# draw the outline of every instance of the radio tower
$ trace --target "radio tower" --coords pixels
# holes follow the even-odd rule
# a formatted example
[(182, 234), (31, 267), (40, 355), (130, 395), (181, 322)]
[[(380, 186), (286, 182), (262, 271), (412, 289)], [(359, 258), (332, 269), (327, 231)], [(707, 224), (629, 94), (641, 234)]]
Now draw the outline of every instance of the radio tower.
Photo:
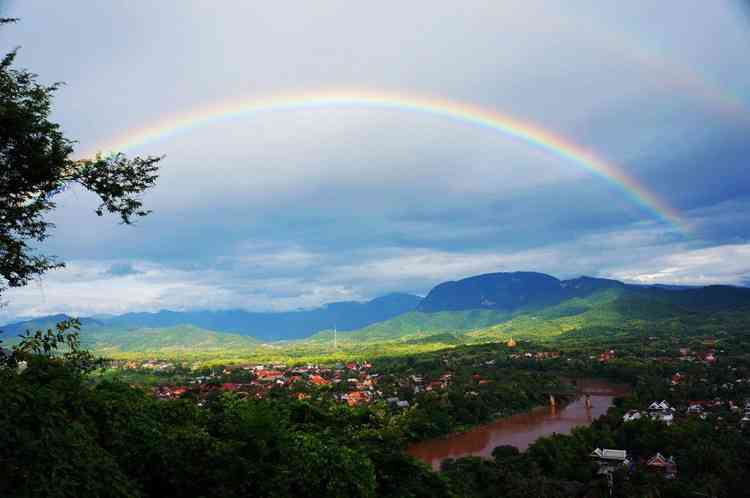
[(334, 352), (337, 348), (337, 330), (335, 324), (334, 327)]

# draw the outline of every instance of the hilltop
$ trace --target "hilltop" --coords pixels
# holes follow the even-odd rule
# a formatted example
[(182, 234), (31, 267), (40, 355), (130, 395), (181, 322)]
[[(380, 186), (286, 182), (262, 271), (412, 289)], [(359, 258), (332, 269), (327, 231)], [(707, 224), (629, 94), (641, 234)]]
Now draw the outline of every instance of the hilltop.
[[(486, 274), (437, 285), (425, 298), (414, 311), (338, 336), (338, 343), (358, 348), (388, 345), (401, 348), (408, 344), (424, 348), (429, 344), (446, 346), (482, 342), (503, 341), (511, 337), (541, 341), (567, 342), (581, 340), (592, 342), (606, 342), (614, 337), (640, 337), (646, 332), (652, 335), (724, 332), (743, 333), (750, 328), (750, 288), (723, 286), (691, 287), (630, 285), (615, 280), (584, 277), (564, 281), (542, 273), (518, 272)], [(312, 337), (308, 342), (323, 342), (332, 340), (330, 332), (324, 332)]]

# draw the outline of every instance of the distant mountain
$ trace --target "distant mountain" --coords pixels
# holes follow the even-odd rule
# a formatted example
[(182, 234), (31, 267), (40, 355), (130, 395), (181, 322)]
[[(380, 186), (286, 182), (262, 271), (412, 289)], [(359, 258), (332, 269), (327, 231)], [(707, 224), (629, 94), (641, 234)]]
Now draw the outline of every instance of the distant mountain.
[[(335, 327), (343, 331), (358, 329), (399, 315), (414, 310), (421, 300), (418, 296), (400, 293), (393, 293), (365, 302), (341, 302), (331, 303), (315, 309), (285, 312), (249, 312), (241, 310), (213, 311), (193, 311), (179, 312), (166, 310), (153, 313), (130, 313), (122, 315), (100, 315), (95, 318), (86, 318), (81, 321), (85, 331), (93, 327), (114, 329), (161, 328), (187, 325), (208, 330), (250, 336), (264, 341), (287, 340), (303, 338), (320, 331)], [(17, 334), (28, 328), (48, 328), (61, 320), (66, 319), (67, 315), (55, 315), (0, 327), (8, 336)]]
[(250, 337), (234, 334), (211, 331), (188, 325), (160, 328), (141, 328), (125, 330), (120, 330), (108, 328), (94, 328), (86, 329), (82, 335), (82, 341), (85, 346), (93, 348), (101, 354), (106, 355), (114, 353), (156, 353), (166, 355), (182, 354), (199, 352), (203, 354), (221, 352), (232, 354), (252, 352), (258, 344), (256, 340)]
[(475, 276), (456, 281), (445, 282), (432, 289), (418, 307), (419, 311), (426, 312), (451, 311), (474, 309), (489, 309), (507, 312), (511, 312), (521, 309), (530, 309), (557, 304), (572, 297), (589, 293), (611, 286), (623, 286), (619, 282), (601, 279), (595, 279), (584, 277), (566, 282), (542, 273), (528, 272), (515, 272), (511, 273), (494, 273)]
[[(73, 318), (66, 314), (57, 314), (21, 321), (15, 322), (0, 326), (0, 338), (5, 341), (22, 333), (28, 330), (32, 331), (41, 330), (54, 329), (57, 323)], [(82, 327), (100, 326), (104, 324), (97, 320), (89, 318), (81, 318), (80, 320)]]
[[(366, 302), (338, 302), (312, 310), (277, 313), (252, 313), (238, 310), (218, 311), (135, 313), (82, 319), (82, 342), (86, 346), (112, 356), (144, 353), (187, 354), (247, 355), (259, 351), (297, 351), (329, 353), (335, 342), (332, 328), (338, 328), (337, 343), (340, 348), (377, 353), (387, 350), (402, 353), (467, 343), (505, 340), (510, 337), (543, 341), (606, 341), (615, 336), (627, 337), (644, 334), (746, 333), (750, 326), (750, 288), (723, 286), (692, 287), (632, 285), (609, 279), (582, 277), (566, 280), (535, 272), (485, 274), (438, 285), (423, 299), (409, 294), (392, 294)], [(46, 329), (69, 317), (63, 314), (2, 326), (4, 344), (11, 345), (13, 337), (27, 329)], [(299, 339), (304, 341), (291, 344), (260, 344), (257, 339), (264, 342)]]
[[(630, 285), (614, 280), (584, 277), (563, 281), (541, 273), (519, 272), (482, 275), (436, 286), (425, 298), (415, 311), (347, 333), (338, 335), (338, 344), (377, 347), (400, 347), (432, 344), (444, 347), (454, 343), (493, 342), (514, 337), (519, 339), (576, 341), (582, 339), (605, 342), (614, 335), (629, 336), (647, 331), (652, 335), (675, 333), (746, 333), (750, 324), (750, 288), (726, 286), (691, 287)], [(331, 332), (322, 332), (310, 338), (309, 343), (331, 341)]]
[(689, 287), (656, 285), (652, 286), (626, 284), (615, 280), (587, 277), (565, 280), (561, 280), (546, 274), (531, 272), (514, 272), (510, 273), (491, 273), (443, 283), (433, 288), (417, 307), (418, 311), (427, 313), (481, 309), (493, 310), (508, 313), (536, 310), (555, 305), (576, 298), (582, 298), (607, 290), (616, 290), (641, 299), (661, 301), (696, 310), (717, 310), (750, 303), (750, 288), (726, 286)]

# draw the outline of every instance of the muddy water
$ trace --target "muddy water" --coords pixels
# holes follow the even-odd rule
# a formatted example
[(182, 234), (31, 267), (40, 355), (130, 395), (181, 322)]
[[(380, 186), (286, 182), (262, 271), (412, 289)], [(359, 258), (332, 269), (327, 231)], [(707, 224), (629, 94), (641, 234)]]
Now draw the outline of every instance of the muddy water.
[[(432, 466), (433, 470), (439, 470), (440, 464), (444, 459), (477, 456), (491, 458), (492, 449), (501, 445), (513, 445), (523, 451), (538, 438), (556, 433), (568, 433), (575, 427), (590, 424), (593, 420), (606, 413), (614, 398), (628, 393), (628, 386), (597, 379), (578, 379), (577, 384), (579, 395), (575, 400), (562, 407), (555, 408), (547, 406), (540, 407), (479, 426), (469, 431), (416, 443), (407, 448), (407, 452), (418, 459)], [(591, 408), (587, 407), (585, 393), (590, 393)]]

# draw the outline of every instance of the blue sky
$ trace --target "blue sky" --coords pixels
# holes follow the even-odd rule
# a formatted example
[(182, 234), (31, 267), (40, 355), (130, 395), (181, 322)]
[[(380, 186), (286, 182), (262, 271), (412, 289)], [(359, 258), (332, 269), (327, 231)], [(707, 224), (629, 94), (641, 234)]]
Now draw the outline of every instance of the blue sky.
[(750, 283), (750, 140), (750, 64), (750, 17), (739, 1), (580, 1), (573, 8), (565, 1), (361, 2), (239, 2), (159, 1), (3, 1), (1, 14), (23, 19), (0, 32), (0, 49), (21, 48), (17, 64), (37, 72), (43, 82), (66, 81), (56, 98), (54, 117), (85, 151), (130, 130), (221, 101), (345, 88), (443, 98), (505, 113), (565, 137), (616, 164), (678, 211), (695, 228), (686, 234), (654, 217), (616, 187), (576, 165), (494, 132), (451, 120), (390, 109), (320, 109), (292, 110), (221, 121), (128, 151), (132, 154), (165, 154), (161, 182), (145, 199), (155, 213), (131, 228), (92, 214), (96, 201), (84, 192), (70, 191), (58, 197), (60, 209), (51, 217), (58, 227), (45, 248), (69, 264), (29, 287), (8, 292), (0, 319), (67, 311), (84, 314), (163, 309), (296, 309), (338, 300), (365, 299), (390, 291), (426, 292), (437, 282), (489, 271), (539, 270), (564, 278), (586, 274), (646, 283)]

